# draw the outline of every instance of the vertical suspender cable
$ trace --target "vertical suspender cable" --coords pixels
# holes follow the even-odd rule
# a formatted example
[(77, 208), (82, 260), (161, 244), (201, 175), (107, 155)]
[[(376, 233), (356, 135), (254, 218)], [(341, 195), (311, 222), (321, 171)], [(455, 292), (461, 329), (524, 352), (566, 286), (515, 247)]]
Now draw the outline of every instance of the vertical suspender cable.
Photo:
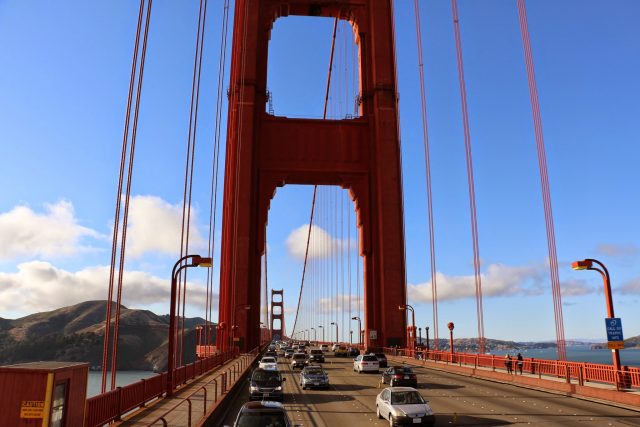
[[(181, 257), (189, 252), (190, 223), (194, 165), (195, 155), (200, 83), (201, 70), (202, 66), (202, 55), (204, 43), (204, 33), (206, 25), (206, 18), (207, 0), (200, 0), (199, 17), (198, 16), (196, 43), (194, 58), (191, 98), (190, 101), (190, 112), (185, 171), (181, 239)], [(184, 330), (184, 325), (185, 316), (187, 275), (186, 269), (181, 273), (182, 293), (182, 311), (180, 311), (180, 294), (178, 294), (178, 313), (182, 312), (182, 316), (178, 316), (180, 324), (180, 332), (176, 331), (180, 338), (179, 351), (179, 357), (174, 359), (181, 365), (183, 364)]]
[(474, 271), (476, 291), (476, 298), (478, 329), (478, 335), (479, 353), (485, 353), (485, 347), (482, 296), (478, 235), (473, 168), (469, 124), (468, 117), (467, 100), (462, 52), (458, 13), (457, 0), (451, 0), (456, 47), (459, 81), (462, 109), (467, 170), (471, 225), (474, 260)]
[(428, 125), (426, 105), (426, 93), (424, 79), (423, 52), (422, 45), (421, 24), (418, 0), (414, 0), (414, 5), (416, 24), (416, 31), (418, 55), (418, 60), (421, 95), (421, 107), (423, 130), (423, 143), (425, 160), (428, 216), (429, 240), (430, 261), (432, 292), (433, 320), (433, 327), (435, 348), (437, 349), (438, 335), (438, 311), (437, 290), (436, 273), (435, 250), (435, 241), (434, 224), (432, 202), (432, 185), (431, 172), (430, 153), (428, 131)]
[(122, 190), (127, 154), (129, 125), (131, 114), (131, 109), (136, 78), (140, 37), (145, 0), (140, 0), (138, 19), (135, 39), (128, 94), (123, 135), (119, 176), (116, 199), (116, 204), (112, 242), (112, 246), (108, 293), (106, 308), (105, 331), (103, 345), (102, 372), (101, 393), (106, 393), (106, 384), (108, 361), (111, 317), (115, 268), (115, 261), (117, 254), (117, 247), (119, 232)]
[[(209, 245), (208, 249), (209, 257), (213, 258), (215, 254), (215, 237), (217, 218), (217, 202), (219, 171), (219, 156), (222, 116), (222, 109), (226, 56), (226, 52), (228, 28), (228, 22), (229, 0), (225, 0), (223, 7), (221, 43), (220, 44), (219, 63), (215, 117), (214, 142), (214, 146), (212, 162), (212, 177), (210, 199), (209, 238)], [(209, 291), (208, 295), (209, 303), (207, 328), (211, 328), (209, 324), (212, 320), (213, 294), (213, 275), (211, 269), (207, 268), (207, 280)], [(210, 337), (211, 333), (208, 329), (207, 337)], [(220, 344), (216, 338), (218, 348), (220, 348)]]
[(111, 363), (111, 390), (115, 389), (116, 385), (117, 359), (121, 302), (122, 290), (122, 281), (124, 270), (125, 251), (131, 186), (131, 181), (133, 169), (139, 111), (147, 44), (152, 1), (153, 0), (149, 0), (146, 14), (140, 64), (136, 93), (136, 98), (132, 128), (131, 144), (129, 150), (129, 159), (124, 209), (123, 216), (122, 231), (118, 277), (116, 309), (113, 339), (113, 351)]
[(555, 237), (548, 172), (539, 101), (528, 26), (524, 0), (517, 0), (517, 4), (524, 55), (528, 81), (536, 142), (544, 208), (549, 258), (549, 265), (552, 284), (552, 289), (556, 329), (557, 349), (557, 356), (559, 360), (566, 360), (566, 345), (564, 333), (562, 306)]

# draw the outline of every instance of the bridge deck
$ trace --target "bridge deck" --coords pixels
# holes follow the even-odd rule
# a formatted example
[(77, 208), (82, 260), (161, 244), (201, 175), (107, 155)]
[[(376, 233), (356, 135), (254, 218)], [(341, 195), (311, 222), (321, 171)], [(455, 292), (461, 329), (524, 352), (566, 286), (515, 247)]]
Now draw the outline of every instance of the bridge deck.
[[(619, 426), (640, 425), (640, 412), (520, 387), (463, 376), (424, 367), (417, 367), (419, 390), (429, 401), (436, 415), (436, 425), (505, 425), (512, 424), (580, 426), (585, 424)], [(302, 390), (299, 384), (299, 371), (292, 372), (285, 358), (280, 359), (279, 367), (287, 379), (285, 383), (285, 406), (295, 424), (318, 427), (327, 426), (388, 425), (388, 421), (376, 419), (375, 397), (381, 390), (378, 386), (379, 375), (369, 374), (358, 375), (352, 371), (352, 360), (329, 356), (324, 366), (328, 373), (332, 384), (329, 390)], [(228, 415), (223, 424), (232, 425), (242, 404), (247, 401), (248, 386), (244, 384), (239, 398), (234, 401)]]

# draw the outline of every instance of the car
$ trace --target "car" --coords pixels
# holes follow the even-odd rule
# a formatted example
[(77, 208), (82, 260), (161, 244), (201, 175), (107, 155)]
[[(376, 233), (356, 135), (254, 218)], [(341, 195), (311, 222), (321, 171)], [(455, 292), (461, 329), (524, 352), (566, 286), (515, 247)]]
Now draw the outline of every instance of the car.
[(355, 358), (353, 364), (353, 370), (358, 372), (359, 374), (363, 372), (374, 372), (378, 373), (379, 369), (379, 364), (377, 359), (374, 354), (370, 354), (366, 355), (360, 355)]
[(348, 355), (348, 351), (346, 346), (339, 346), (334, 352), (335, 357), (347, 357)]
[(321, 343), (320, 348), (323, 352), (325, 352), (329, 351), (329, 347), (328, 344), (322, 344)]
[(357, 348), (353, 347), (350, 347), (347, 349), (347, 353), (349, 357), (356, 357), (360, 354), (360, 350)]
[(278, 370), (277, 369), (277, 359), (273, 358), (274, 357), (264, 356), (260, 361), (258, 367), (262, 369)]
[(376, 411), (378, 419), (387, 419), (390, 426), (412, 424), (410, 425), (419, 424), (433, 426), (435, 423), (435, 417), (432, 409), (428, 403), (420, 394), (416, 389), (409, 387), (387, 387), (376, 397)]
[(305, 365), (307, 360), (307, 355), (304, 353), (295, 353), (292, 355), (291, 368), (292, 370), (296, 368), (304, 368)]
[(293, 355), (295, 351), (291, 348), (287, 348), (285, 351), (284, 356), (286, 358), (291, 358)]
[(276, 359), (277, 361), (277, 353), (274, 351), (268, 351), (264, 353), (263, 357), (272, 357)]
[(274, 426), (281, 427), (293, 427), (295, 426), (290, 419), (286, 410), (282, 404), (278, 402), (268, 401), (259, 401), (257, 402), (248, 402), (243, 405), (238, 414), (234, 423), (234, 427)]
[(304, 367), (300, 374), (300, 385), (303, 389), (315, 387), (329, 388), (329, 380), (328, 375), (323, 369), (320, 365), (311, 365)]
[(277, 400), (282, 401), (284, 396), (283, 391), (283, 383), (287, 379), (282, 377), (281, 373), (276, 370), (270, 370), (258, 368), (252, 372), (251, 378), (247, 379), (250, 384), (249, 390), (250, 392), (250, 400)]
[(316, 362), (320, 363), (324, 363), (325, 362), (325, 358), (323, 353), (322, 350), (318, 349), (311, 349), (308, 358), (309, 363)]
[(408, 366), (392, 366), (383, 371), (381, 378), (381, 382), (384, 384), (388, 384), (392, 387), (397, 386), (402, 386), (417, 387), (417, 377), (412, 368)]
[(268, 350), (269, 351), (275, 351), (276, 349), (276, 345), (272, 344), (273, 345), (269, 345)]
[(385, 354), (383, 353), (375, 353), (376, 358), (377, 357), (379, 364), (380, 367), (382, 368), (386, 368), (388, 365), (387, 359)]
[(340, 344), (336, 343), (332, 345), (331, 350), (331, 351), (335, 352), (340, 346)]

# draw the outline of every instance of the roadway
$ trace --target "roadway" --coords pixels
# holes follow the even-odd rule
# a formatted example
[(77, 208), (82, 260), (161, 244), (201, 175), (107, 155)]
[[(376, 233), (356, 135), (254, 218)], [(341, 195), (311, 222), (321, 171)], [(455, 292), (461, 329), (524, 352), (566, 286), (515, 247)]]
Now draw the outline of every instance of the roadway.
[[(419, 391), (428, 400), (436, 415), (436, 425), (498, 426), (516, 424), (547, 426), (640, 426), (640, 412), (511, 385), (477, 379), (422, 367), (416, 367), (415, 371), (418, 376)], [(388, 425), (388, 420), (377, 420), (375, 402), (377, 394), (382, 390), (378, 388), (379, 375), (352, 372), (352, 358), (336, 358), (327, 353), (326, 362), (323, 366), (329, 375), (331, 385), (329, 390), (302, 390), (299, 384), (299, 370), (292, 372), (288, 363), (289, 359), (279, 358), (279, 368), (285, 376), (285, 406), (294, 424), (313, 427), (368, 426), (379, 426)], [(222, 424), (232, 426), (239, 409), (248, 399), (248, 384), (244, 382), (238, 398), (234, 400), (226, 418)]]

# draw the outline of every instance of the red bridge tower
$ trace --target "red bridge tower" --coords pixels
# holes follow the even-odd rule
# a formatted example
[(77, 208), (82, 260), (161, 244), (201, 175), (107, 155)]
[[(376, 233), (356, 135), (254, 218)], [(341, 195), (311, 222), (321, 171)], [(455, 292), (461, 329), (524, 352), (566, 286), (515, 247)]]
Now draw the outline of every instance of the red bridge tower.
[[(359, 248), (364, 264), (365, 344), (370, 347), (406, 345), (406, 314), (397, 307), (406, 303), (403, 208), (392, 0), (237, 0), (235, 10), (227, 136), (220, 288), (220, 322), (238, 326), (244, 350), (258, 346), (260, 338), (260, 261), (265, 245), (265, 232), (269, 205), (277, 187), (287, 184), (338, 185), (349, 191), (355, 205), (360, 236)], [(286, 19), (288, 15), (334, 17), (351, 22), (359, 51), (361, 105), (359, 118), (347, 120), (292, 119), (267, 115), (267, 63), (270, 32), (275, 19)]]

